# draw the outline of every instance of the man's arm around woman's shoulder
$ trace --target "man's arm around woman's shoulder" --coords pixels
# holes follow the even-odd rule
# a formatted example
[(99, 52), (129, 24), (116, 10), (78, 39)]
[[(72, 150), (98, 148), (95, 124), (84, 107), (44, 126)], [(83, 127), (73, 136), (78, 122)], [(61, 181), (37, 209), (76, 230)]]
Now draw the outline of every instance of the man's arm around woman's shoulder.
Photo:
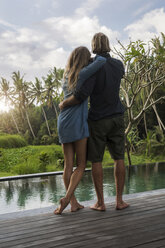
[(85, 81), (98, 71), (106, 62), (106, 58), (97, 55), (94, 59), (94, 61), (87, 66), (82, 69), (81, 70), (79, 74), (79, 78), (77, 84), (74, 94), (60, 103), (59, 106), (60, 110), (64, 109), (65, 107), (78, 104), (86, 98), (88, 96), (84, 96), (86, 97), (80, 101), (81, 100), (77, 98), (73, 95), (76, 95), (75, 92), (79, 92), (80, 89)]

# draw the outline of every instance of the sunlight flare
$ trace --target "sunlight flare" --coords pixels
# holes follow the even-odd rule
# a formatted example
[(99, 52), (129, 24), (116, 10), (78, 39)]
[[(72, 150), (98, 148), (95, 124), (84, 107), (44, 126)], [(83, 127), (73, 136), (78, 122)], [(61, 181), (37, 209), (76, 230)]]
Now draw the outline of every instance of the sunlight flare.
[(11, 105), (10, 105), (6, 102), (4, 101), (6, 100), (0, 100), (0, 112), (10, 112), (8, 111), (12, 108)]

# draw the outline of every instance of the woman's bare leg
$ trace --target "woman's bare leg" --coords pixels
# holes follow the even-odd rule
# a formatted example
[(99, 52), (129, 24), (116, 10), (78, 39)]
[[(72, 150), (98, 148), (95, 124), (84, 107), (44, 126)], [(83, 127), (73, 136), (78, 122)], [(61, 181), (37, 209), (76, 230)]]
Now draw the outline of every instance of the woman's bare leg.
[[(75, 157), (75, 152), (74, 143), (66, 143), (68, 144), (63, 144), (64, 160), (64, 169), (63, 178), (66, 190), (68, 189), (70, 183), (70, 179), (73, 172), (74, 161)], [(71, 208), (71, 210), (76, 207), (78, 209), (83, 208), (83, 206), (78, 203), (74, 195), (75, 194), (73, 194), (70, 200)]]
[[(64, 174), (64, 180), (67, 186), (68, 185), (68, 188), (67, 192), (65, 197), (60, 200), (60, 207), (53, 213), (57, 214), (61, 214), (62, 212), (66, 207), (69, 204), (70, 200), (72, 204), (71, 207), (71, 211), (75, 211), (83, 207), (84, 206), (78, 205), (76, 200), (76, 203), (74, 197), (73, 199), (74, 192), (83, 175), (84, 169), (85, 171), (86, 161), (86, 152), (87, 142), (87, 138), (80, 140), (75, 142), (74, 145), (76, 156), (77, 167), (72, 174), (71, 173), (71, 169), (68, 169), (68, 174), (65, 169), (66, 174)], [(70, 152), (74, 150), (72, 146), (72, 149), (71, 149), (70, 145), (67, 150), (70, 154), (68, 157), (70, 158), (70, 162), (71, 160), (71, 156), (73, 160), (73, 154), (72, 152), (72, 157)], [(66, 156), (65, 150), (66, 146), (64, 144), (64, 153)], [(69, 181), (69, 177), (68, 175), (71, 175), (70, 182)], [(66, 167), (67, 169), (68, 164), (67, 162)], [(70, 165), (69, 168), (71, 167)], [(69, 186), (68, 183), (68, 181), (69, 183)]]
[[(84, 138), (84, 139), (77, 141), (74, 144), (76, 156), (76, 163), (77, 167), (74, 171), (71, 177), (69, 187), (67, 192), (66, 197), (68, 197), (72, 199), (73, 194), (81, 179), (83, 175), (85, 169), (86, 163), (86, 158), (87, 142), (87, 138)], [(83, 206), (78, 203), (74, 202), (71, 199), (72, 204), (71, 205), (71, 212), (76, 211), (83, 208), (85, 206)]]
[[(73, 171), (74, 159), (75, 153), (74, 148), (74, 144), (72, 143), (67, 143), (62, 145), (64, 156), (64, 168), (63, 179), (66, 190), (66, 192), (69, 186), (71, 176)], [(66, 201), (65, 203), (63, 199), (64, 198), (60, 199), (60, 206), (53, 212), (56, 214), (60, 214), (63, 210), (63, 206), (68, 205), (68, 204)], [(72, 197), (72, 201), (76, 201), (74, 194)]]

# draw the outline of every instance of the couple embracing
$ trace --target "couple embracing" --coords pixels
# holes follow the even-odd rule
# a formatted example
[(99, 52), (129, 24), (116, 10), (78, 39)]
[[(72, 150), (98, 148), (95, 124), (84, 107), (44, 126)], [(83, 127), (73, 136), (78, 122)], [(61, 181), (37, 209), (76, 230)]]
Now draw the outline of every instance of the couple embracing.
[[(66, 196), (60, 199), (60, 204), (53, 214), (61, 214), (68, 204), (71, 203), (71, 211), (76, 211), (84, 207), (76, 199), (74, 192), (83, 175), (86, 165), (87, 160), (92, 161), (92, 176), (97, 196), (97, 202), (90, 208), (94, 210), (105, 211), (106, 209), (103, 193), (103, 175), (102, 162), (106, 144), (111, 156), (114, 160), (115, 166), (114, 171), (116, 187), (116, 209), (121, 210), (129, 206), (123, 201), (122, 196), (124, 186), (125, 178), (124, 151), (125, 142), (124, 137), (124, 108), (120, 101), (119, 94), (121, 79), (124, 74), (124, 68), (121, 61), (113, 58), (109, 55), (110, 49), (108, 37), (102, 33), (96, 33), (92, 40), (92, 52), (97, 55), (92, 60), (89, 50), (85, 47), (79, 47), (73, 50), (69, 58), (64, 74), (64, 82), (63, 86), (64, 100), (59, 106), (61, 110), (58, 120), (58, 131), (60, 143), (62, 144), (64, 155), (64, 171), (63, 178), (66, 190)], [(76, 168), (73, 172), (74, 161), (76, 155)], [(88, 97), (90, 97), (90, 107), (88, 111)]]

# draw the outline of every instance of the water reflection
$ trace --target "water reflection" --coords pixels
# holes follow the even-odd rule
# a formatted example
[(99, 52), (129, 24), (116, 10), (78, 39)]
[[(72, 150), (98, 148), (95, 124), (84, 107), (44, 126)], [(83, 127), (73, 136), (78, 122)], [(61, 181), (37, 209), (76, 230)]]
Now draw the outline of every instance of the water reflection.
[[(53, 176), (38, 178), (33, 178), (11, 181), (0, 182), (0, 207), (1, 213), (6, 213), (13, 212), (24, 209), (30, 209), (42, 207), (51, 205), (58, 202), (61, 197), (65, 195), (65, 189), (63, 184), (62, 175)], [(126, 179), (124, 190), (124, 193), (127, 194), (146, 191), (156, 189), (165, 188), (165, 163), (155, 164), (134, 166), (127, 168)], [(91, 200), (96, 199), (96, 196), (91, 176), (91, 172), (86, 172), (83, 177), (75, 193), (78, 200), (80, 201)], [(115, 195), (115, 183), (113, 173), (114, 173), (113, 168), (104, 169), (104, 196), (106, 197)]]

